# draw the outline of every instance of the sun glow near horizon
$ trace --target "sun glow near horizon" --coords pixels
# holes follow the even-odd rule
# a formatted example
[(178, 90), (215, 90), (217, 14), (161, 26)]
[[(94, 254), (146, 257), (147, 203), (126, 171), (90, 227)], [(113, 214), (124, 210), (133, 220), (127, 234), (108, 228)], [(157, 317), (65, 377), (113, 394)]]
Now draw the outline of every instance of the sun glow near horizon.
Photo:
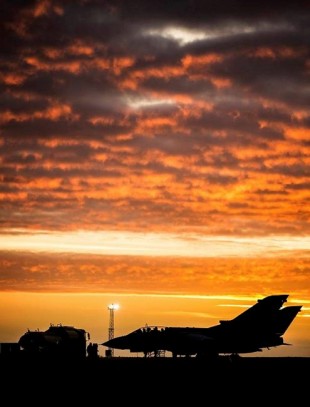
[[(82, 328), (89, 332), (92, 341), (100, 344), (108, 337), (109, 317), (108, 303), (119, 304), (120, 308), (115, 315), (115, 336), (122, 335), (144, 326), (188, 326), (205, 327), (218, 324), (220, 320), (233, 318), (254, 304), (263, 295), (245, 296), (231, 295), (221, 296), (213, 295), (197, 296), (193, 295), (155, 294), (109, 293), (101, 294), (79, 293), (38, 293), (13, 292), (1, 294), (0, 303), (2, 311), (0, 318), (0, 342), (15, 342), (28, 329), (33, 330), (38, 329), (43, 330), (47, 329), (49, 324), (73, 325), (78, 328)], [(300, 312), (285, 336), (288, 342), (293, 344), (295, 355), (302, 356), (310, 356), (310, 350), (309, 343), (305, 342), (308, 326), (308, 318), (302, 318), (304, 312)], [(280, 347), (265, 351), (259, 356), (283, 356), (292, 350)], [(295, 302), (295, 297), (289, 298), (287, 305)], [(122, 355), (122, 352), (117, 352), (117, 356)]]
[(273, 256), (286, 256), (298, 252), (300, 256), (308, 254), (310, 247), (308, 238), (291, 236), (257, 237), (209, 236), (193, 233), (151, 233), (112, 231), (99, 232), (95, 231), (55, 232), (43, 230), (31, 231), (20, 229), (13, 229), (4, 234), (0, 234), (0, 244), (1, 250), (14, 250), (40, 252), (71, 252), (112, 255), (176, 256), (189, 257), (251, 257), (262, 256), (266, 257)]

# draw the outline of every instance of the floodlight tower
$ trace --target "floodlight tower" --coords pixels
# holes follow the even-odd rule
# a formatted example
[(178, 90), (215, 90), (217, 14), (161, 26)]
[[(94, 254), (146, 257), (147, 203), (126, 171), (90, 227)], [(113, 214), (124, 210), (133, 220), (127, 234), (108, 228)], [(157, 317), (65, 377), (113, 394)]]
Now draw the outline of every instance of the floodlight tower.
[[(114, 338), (114, 311), (118, 309), (120, 305), (116, 304), (110, 304), (108, 307), (108, 308), (110, 315), (109, 322), (108, 339), (110, 340)], [(110, 354), (113, 358), (114, 354), (114, 350), (113, 348), (109, 348)]]

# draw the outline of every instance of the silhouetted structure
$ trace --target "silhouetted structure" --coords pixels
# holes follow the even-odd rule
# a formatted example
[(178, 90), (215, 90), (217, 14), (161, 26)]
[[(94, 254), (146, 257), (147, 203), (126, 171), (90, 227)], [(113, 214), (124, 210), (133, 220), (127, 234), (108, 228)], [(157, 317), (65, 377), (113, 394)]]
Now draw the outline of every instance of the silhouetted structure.
[(58, 325), (56, 326), (52, 325), (45, 331), (27, 331), (19, 340), (19, 345), (22, 351), (31, 355), (36, 355), (55, 356), (67, 358), (86, 358), (86, 348), (87, 334), (85, 330), (72, 327), (73, 326), (66, 326)]
[(207, 328), (185, 327), (151, 327), (138, 329), (126, 335), (109, 340), (102, 344), (110, 348), (128, 349), (132, 352), (143, 352), (145, 356), (152, 354), (157, 357), (160, 351), (170, 351), (174, 357), (179, 355), (214, 358), (222, 354), (229, 354), (235, 357), (241, 353), (259, 352), (264, 348), (276, 347), (285, 344), (282, 336), (303, 306), (291, 306), (281, 309), (282, 305), (287, 301), (288, 295), (272, 295), (256, 301), (257, 303), (233, 319), (225, 321), (220, 321), (220, 324)]
[[(119, 308), (117, 304), (111, 304), (108, 306), (109, 314), (109, 325), (108, 336), (109, 340), (112, 340), (114, 337), (114, 311)], [(107, 354), (108, 356), (113, 357), (114, 355), (114, 350), (115, 349), (111, 348), (107, 351), (109, 351)]]

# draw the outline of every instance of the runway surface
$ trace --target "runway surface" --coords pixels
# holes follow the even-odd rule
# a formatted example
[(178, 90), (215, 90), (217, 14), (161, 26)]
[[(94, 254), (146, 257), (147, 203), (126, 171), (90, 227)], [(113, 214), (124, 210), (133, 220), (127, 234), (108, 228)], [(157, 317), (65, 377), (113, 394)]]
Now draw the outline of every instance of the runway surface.
[(96, 360), (66, 361), (60, 360), (26, 359), (0, 360), (1, 383), (2, 393), (9, 392), (12, 401), (21, 401), (20, 397), (32, 400), (32, 405), (38, 405), (54, 399), (53, 406), (63, 405), (69, 401), (71, 405), (83, 401), (103, 405), (109, 403), (109, 397), (115, 402), (128, 403), (138, 405), (149, 405), (148, 400), (156, 401), (163, 405), (188, 403), (211, 404), (211, 400), (216, 400), (215, 405), (235, 401), (248, 406), (274, 403), (286, 405), (291, 404), (296, 405), (309, 398), (309, 388), (310, 358), (289, 357), (281, 358), (257, 357), (241, 357), (233, 361), (227, 357), (223, 357), (216, 361), (209, 361), (192, 358), (129, 358), (117, 357), (115, 358), (100, 358)]

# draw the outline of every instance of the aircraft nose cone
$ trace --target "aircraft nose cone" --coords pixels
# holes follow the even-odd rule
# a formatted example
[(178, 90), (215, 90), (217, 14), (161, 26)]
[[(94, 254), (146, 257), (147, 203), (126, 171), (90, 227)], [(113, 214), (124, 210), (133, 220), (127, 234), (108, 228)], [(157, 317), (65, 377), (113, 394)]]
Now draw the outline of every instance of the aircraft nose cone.
[(111, 347), (111, 343), (113, 343), (113, 338), (112, 340), (108, 340), (108, 341), (102, 343), (103, 346)]
[(124, 344), (124, 342), (123, 338), (119, 337), (121, 338), (114, 338), (107, 341), (101, 344), (105, 346), (106, 346), (110, 348), (124, 349), (126, 348), (126, 344)]

